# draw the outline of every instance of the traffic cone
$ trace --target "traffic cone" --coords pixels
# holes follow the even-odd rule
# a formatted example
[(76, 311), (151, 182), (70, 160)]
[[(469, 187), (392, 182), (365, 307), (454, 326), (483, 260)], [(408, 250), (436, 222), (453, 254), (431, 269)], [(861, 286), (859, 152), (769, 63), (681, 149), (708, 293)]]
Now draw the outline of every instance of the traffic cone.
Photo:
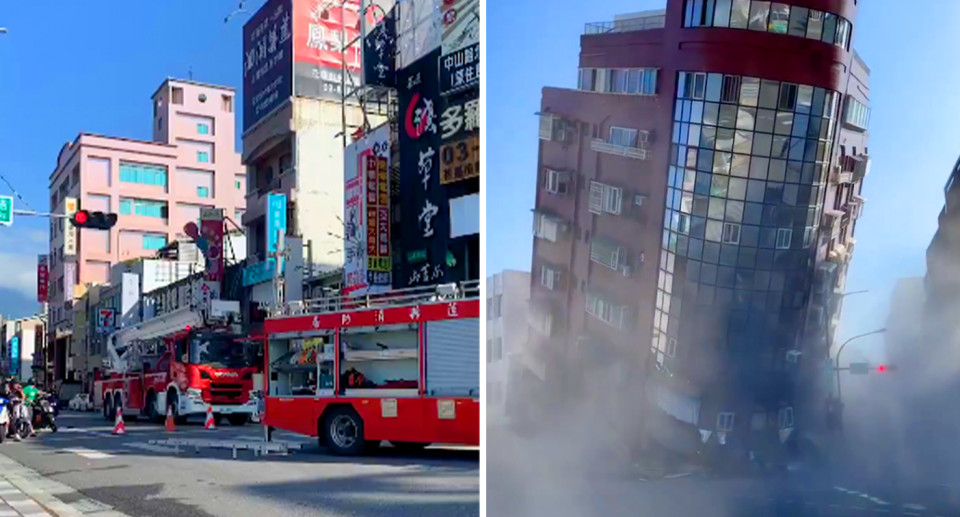
[(172, 407), (168, 407), (165, 423), (165, 431), (170, 432), (176, 432), (176, 427), (172, 412)]
[(206, 418), (204, 426), (205, 430), (212, 430), (216, 429), (214, 418), (211, 406), (208, 406), (207, 409)]
[(115, 422), (115, 426), (113, 430), (113, 435), (122, 435), (126, 434), (125, 427), (123, 419), (122, 408), (117, 408), (116, 418)]

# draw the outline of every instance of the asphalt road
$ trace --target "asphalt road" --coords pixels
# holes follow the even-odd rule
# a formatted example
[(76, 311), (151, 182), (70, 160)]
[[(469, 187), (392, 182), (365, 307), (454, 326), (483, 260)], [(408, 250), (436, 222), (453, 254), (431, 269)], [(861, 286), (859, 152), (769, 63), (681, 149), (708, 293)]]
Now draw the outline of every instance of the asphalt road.
[[(60, 419), (61, 431), (55, 434), (45, 431), (34, 439), (0, 445), (0, 453), (47, 478), (76, 489), (77, 493), (59, 496), (67, 504), (83, 504), (91, 511), (108, 507), (131, 516), (184, 517), (219, 516), (351, 516), (355, 517), (396, 516), (479, 516), (479, 450), (464, 448), (431, 448), (414, 455), (403, 455), (387, 446), (371, 457), (345, 458), (330, 456), (307, 437), (277, 433), (276, 439), (304, 443), (304, 448), (285, 455), (256, 456), (250, 451), (240, 451), (236, 460), (227, 449), (176, 450), (148, 442), (172, 437), (160, 425), (126, 422), (127, 435), (112, 436), (112, 426), (97, 415), (63, 412)], [(253, 441), (263, 436), (260, 425), (233, 427), (226, 423), (216, 430), (204, 430), (198, 422), (178, 427), (175, 437)]]

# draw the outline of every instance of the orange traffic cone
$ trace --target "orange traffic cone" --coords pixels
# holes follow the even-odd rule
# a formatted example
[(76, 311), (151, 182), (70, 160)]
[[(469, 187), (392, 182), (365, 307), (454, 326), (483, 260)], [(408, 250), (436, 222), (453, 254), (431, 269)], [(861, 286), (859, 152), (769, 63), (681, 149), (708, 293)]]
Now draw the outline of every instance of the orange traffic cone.
[(125, 427), (123, 419), (122, 408), (117, 408), (116, 418), (115, 422), (115, 426), (113, 430), (113, 435), (122, 435), (126, 434)]
[(170, 432), (176, 432), (176, 427), (172, 412), (172, 407), (168, 407), (165, 423), (165, 431)]
[(207, 430), (211, 430), (216, 429), (214, 418), (211, 405), (207, 407), (206, 418), (204, 428)]

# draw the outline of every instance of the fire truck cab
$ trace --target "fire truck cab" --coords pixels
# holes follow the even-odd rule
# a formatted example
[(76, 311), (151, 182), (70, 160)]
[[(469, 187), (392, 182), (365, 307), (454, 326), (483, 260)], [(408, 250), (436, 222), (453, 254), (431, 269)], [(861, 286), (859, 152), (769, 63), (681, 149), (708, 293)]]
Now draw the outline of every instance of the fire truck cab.
[(176, 420), (183, 422), (188, 416), (205, 414), (208, 406), (212, 408), (215, 418), (219, 421), (224, 415), (233, 424), (240, 425), (247, 422), (258, 406), (254, 383), (260, 369), (252, 344), (228, 325), (206, 324), (199, 312), (186, 307), (113, 333), (107, 338), (108, 372), (104, 378), (95, 382), (94, 396), (96, 405), (102, 409), (105, 418), (112, 419), (119, 407), (125, 416), (141, 416), (153, 420), (162, 418), (170, 410)]
[(397, 448), (418, 449), (433, 443), (479, 446), (480, 436), (480, 403), (479, 282), (400, 290), (375, 295), (334, 297), (291, 303), (281, 315), (266, 319), (265, 374), (265, 410), (262, 421), (269, 431), (277, 428), (319, 438), (320, 443), (336, 454), (357, 455), (387, 440)]

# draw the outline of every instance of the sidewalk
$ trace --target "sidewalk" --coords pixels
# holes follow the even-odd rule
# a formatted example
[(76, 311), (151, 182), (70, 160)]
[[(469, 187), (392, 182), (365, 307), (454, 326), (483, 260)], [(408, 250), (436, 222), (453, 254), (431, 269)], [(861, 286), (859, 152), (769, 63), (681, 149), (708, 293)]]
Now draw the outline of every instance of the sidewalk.
[[(24, 466), (0, 453), (0, 517), (36, 517), (47, 516), (70, 517), (84, 516), (99, 517), (128, 517), (124, 514), (114, 511), (109, 506), (87, 498), (74, 489), (61, 483), (45, 478), (37, 472)], [(62, 499), (72, 499), (72, 504), (65, 503)]]

